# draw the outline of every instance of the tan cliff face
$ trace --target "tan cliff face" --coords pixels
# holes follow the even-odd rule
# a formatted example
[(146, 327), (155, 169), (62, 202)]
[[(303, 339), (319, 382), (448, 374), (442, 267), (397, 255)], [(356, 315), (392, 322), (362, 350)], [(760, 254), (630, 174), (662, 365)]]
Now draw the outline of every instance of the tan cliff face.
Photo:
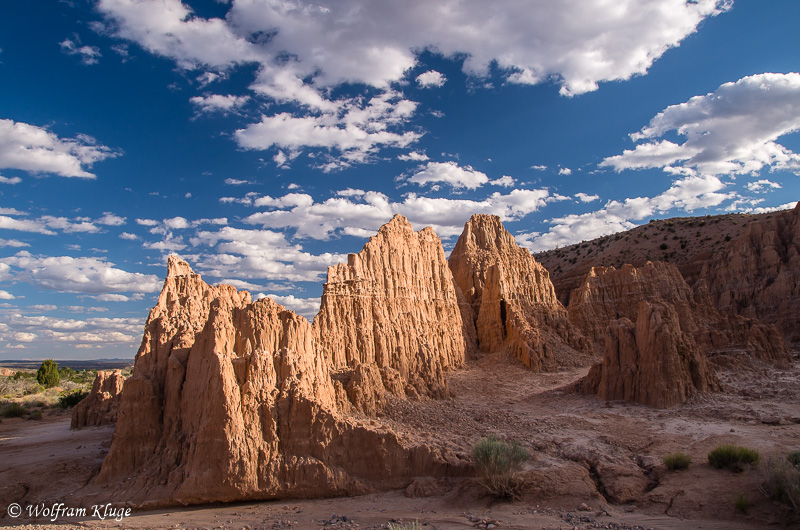
[(776, 329), (757, 320), (718, 311), (703, 292), (697, 295), (688, 285), (675, 265), (663, 262), (648, 262), (639, 268), (628, 264), (619, 269), (612, 267), (593, 267), (585, 277), (580, 286), (571, 293), (568, 311), (570, 321), (595, 343), (597, 348), (603, 348), (609, 321), (624, 317), (635, 322), (639, 311), (639, 304), (644, 301), (668, 304), (676, 312), (683, 332), (689, 334), (704, 354), (720, 351), (742, 350), (753, 356), (770, 362), (787, 363), (790, 359), (787, 347)]
[(710, 371), (706, 359), (690, 335), (681, 330), (679, 316), (670, 304), (640, 302), (635, 323), (627, 318), (611, 321), (605, 343), (603, 363), (594, 366), (582, 382), (582, 390), (608, 400), (625, 400), (656, 407), (670, 407), (678, 405), (697, 393), (719, 390), (719, 383)]
[(375, 365), (381, 372), (383, 378), (400, 377), (409, 392), (441, 397), (448, 394), (443, 372), (462, 364), (475, 347), (470, 321), (463, 319), (458, 293), (439, 238), (429, 227), (416, 233), (406, 218), (398, 215), (380, 229), (377, 235), (370, 238), (360, 253), (348, 255), (348, 263), (329, 267), (319, 313), (314, 320), (320, 350), (334, 369), (355, 368), (360, 364)]
[(70, 429), (77, 429), (89, 426), (98, 426), (116, 423), (121, 399), (121, 394), (125, 379), (120, 370), (112, 371), (99, 371), (94, 381), (90, 393), (73, 408)]
[[(418, 262), (413, 266), (438, 268), (444, 272), (427, 285), (419, 277), (404, 285), (389, 276), (374, 281), (372, 292), (351, 292), (380, 302), (353, 306), (328, 300), (332, 307), (324, 332), (335, 338), (339, 328), (352, 328), (363, 307), (373, 308), (371, 337), (395, 334), (398, 323), (408, 327), (403, 344), (420, 344), (415, 356), (398, 357), (397, 348), (381, 355), (352, 359), (352, 370), (343, 381), (331, 359), (347, 359), (345, 351), (333, 349), (320, 339), (320, 331), (305, 319), (266, 298), (253, 303), (247, 293), (225, 285), (209, 286), (183, 261), (170, 256), (167, 277), (157, 304), (150, 313), (132, 377), (125, 384), (115, 436), (97, 481), (109, 494), (124, 495), (134, 504), (195, 503), (298, 496), (323, 496), (362, 493), (407, 485), (414, 476), (457, 474), (464, 464), (452, 454), (403, 442), (392, 430), (362, 422), (352, 411), (375, 413), (386, 391), (402, 394), (420, 380), (419, 390), (446, 389), (442, 372), (463, 360), (464, 350), (458, 301), (442, 254), (410, 256), (383, 239), (389, 250), (374, 247), (373, 251), (399, 263)], [(432, 232), (406, 234), (401, 225), (402, 237), (433, 246)], [(449, 315), (452, 329), (426, 325), (431, 315)], [(405, 314), (412, 309), (409, 299), (426, 308), (415, 315)], [(346, 271), (358, 279), (369, 268)], [(438, 354), (445, 344), (454, 344), (453, 349)], [(346, 301), (346, 286), (338, 291)], [(382, 233), (394, 237), (391, 227)], [(374, 256), (366, 253), (367, 266)], [(387, 320), (376, 322), (375, 314)]]
[(735, 238), (721, 251), (716, 253), (703, 266), (699, 277), (715, 306), (728, 312), (758, 318), (779, 328), (788, 342), (795, 344), (800, 343), (800, 203), (792, 210), (777, 212), (760, 218), (746, 227), (741, 235)]
[(564, 308), (557, 299), (547, 270), (534, 260), (529, 251), (519, 246), (510, 233), (506, 231), (498, 217), (489, 215), (474, 215), (467, 223), (449, 258), (449, 264), (456, 282), (470, 307), (476, 324), (478, 346), (482, 351), (493, 352), (504, 348), (532, 369), (553, 371), (561, 364), (579, 359), (588, 348), (588, 343), (576, 328), (570, 325)]

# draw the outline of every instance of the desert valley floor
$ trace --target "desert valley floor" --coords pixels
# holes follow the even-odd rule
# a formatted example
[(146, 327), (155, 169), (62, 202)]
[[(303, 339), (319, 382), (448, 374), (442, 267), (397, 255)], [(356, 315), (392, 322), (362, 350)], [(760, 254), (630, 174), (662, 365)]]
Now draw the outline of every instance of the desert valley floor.
[[(800, 446), (800, 363), (781, 370), (768, 365), (743, 369), (738, 363), (717, 369), (726, 392), (698, 396), (676, 409), (658, 409), (621, 402), (608, 402), (571, 391), (570, 385), (586, 374), (586, 368), (538, 375), (505, 354), (493, 354), (467, 364), (466, 368), (449, 374), (452, 399), (391, 400), (381, 420), (401, 435), (448, 447), (466, 459), (475, 440), (489, 433), (520, 441), (533, 454), (524, 471), (526, 490), (522, 499), (513, 503), (493, 501), (471, 477), (418, 480), (405, 490), (361, 496), (310, 500), (295, 499), (146, 511), (136, 510), (122, 522), (92, 518), (59, 520), (51, 528), (388, 528), (390, 523), (419, 523), (421, 528), (654, 528), (742, 529), (791, 525), (786, 508), (767, 499), (758, 489), (757, 470), (750, 469), (738, 474), (709, 467), (705, 455), (718, 444), (733, 443), (758, 449), (764, 455), (783, 454)], [(14, 418), (0, 423), (0, 482), (4, 498), (14, 497), (16, 489), (27, 489), (26, 499), (62, 499), (70, 506), (71, 492), (78, 490), (97, 472), (113, 434), (113, 426), (93, 427), (70, 432), (68, 415), (55, 413), (39, 423)], [(662, 456), (682, 449), (694, 458), (688, 471), (668, 471), (661, 462)], [(13, 519), (6, 514), (0, 520), (1, 525), (33, 523), (42, 525), (46, 520)], [(752, 505), (745, 514), (734, 508), (735, 499), (744, 494)], [(647, 482), (644, 495), (635, 494), (642, 480)]]

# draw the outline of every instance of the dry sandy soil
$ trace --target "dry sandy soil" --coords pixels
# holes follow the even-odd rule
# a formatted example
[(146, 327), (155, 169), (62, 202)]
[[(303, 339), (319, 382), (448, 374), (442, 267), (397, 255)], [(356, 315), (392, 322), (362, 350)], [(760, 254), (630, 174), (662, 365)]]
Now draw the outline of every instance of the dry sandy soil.
[[(606, 402), (570, 391), (570, 385), (585, 374), (586, 368), (550, 374), (535, 374), (501, 353), (471, 362), (465, 369), (450, 373), (452, 400), (392, 401), (378, 421), (387, 423), (408, 438), (446, 446), (467, 457), (474, 442), (489, 433), (520, 441), (533, 454), (524, 471), (525, 493), (518, 502), (494, 502), (471, 478), (419, 479), (405, 490), (350, 498), (298, 500), (180, 508), (149, 512), (135, 511), (121, 522), (88, 517), (78, 520), (58, 519), (56, 528), (388, 528), (390, 522), (418, 522), (421, 528), (653, 528), (734, 529), (797, 527), (786, 508), (767, 499), (759, 490), (757, 468), (738, 473), (710, 468), (705, 457), (718, 444), (731, 443), (756, 448), (765, 456), (800, 449), (800, 362), (787, 370), (764, 366), (745, 369), (729, 359), (717, 371), (727, 390), (719, 394), (698, 396), (677, 409), (661, 410), (618, 402)], [(109, 427), (69, 431), (69, 417), (57, 414), (40, 421), (4, 420), (0, 427), (0, 525), (48, 524), (48, 519), (12, 518), (5, 509), (13, 501), (25, 506), (44, 500), (48, 506), (61, 499), (69, 506), (80, 506), (81, 488), (96, 474), (114, 431)], [(670, 472), (660, 463), (663, 455), (681, 450), (694, 457), (688, 471)], [(737, 510), (733, 503), (741, 495), (752, 503), (746, 514)]]

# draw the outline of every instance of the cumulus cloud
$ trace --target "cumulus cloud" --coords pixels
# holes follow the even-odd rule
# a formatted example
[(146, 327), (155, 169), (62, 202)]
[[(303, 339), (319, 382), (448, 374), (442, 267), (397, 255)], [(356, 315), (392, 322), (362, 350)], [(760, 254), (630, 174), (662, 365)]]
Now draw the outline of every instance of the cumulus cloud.
[(95, 175), (86, 170), (96, 162), (116, 156), (120, 154), (108, 147), (98, 144), (91, 136), (79, 135), (75, 138), (61, 138), (43, 128), (6, 119), (0, 119), (0, 168), (10, 168), (22, 170), (32, 173), (48, 173), (68, 177), (95, 178)]
[(781, 189), (781, 185), (775, 182), (773, 182), (767, 179), (760, 179), (760, 180), (752, 182), (747, 183), (745, 186), (748, 190), (756, 193), (765, 192), (772, 189)]
[(10, 240), (0, 238), (0, 247), (15, 247), (19, 248), (22, 247), (29, 247), (29, 244), (21, 241), (12, 239)]
[(140, 339), (144, 323), (142, 319), (135, 318), (108, 318), (62, 319), (39, 315), (23, 315), (19, 313), (1, 316), (3, 326), (16, 331), (8, 333), (2, 333), (2, 339), (11, 341), (12, 347), (18, 347), (20, 343), (39, 342), (66, 343), (76, 347), (91, 345), (127, 345), (133, 348)]
[(68, 55), (79, 55), (81, 64), (88, 65), (93, 65), (98, 63), (99, 59), (102, 55), (98, 47), (94, 46), (79, 46), (80, 42), (77, 43), (70, 39), (66, 39), (60, 43), (60, 45), (62, 52)]
[(157, 276), (129, 272), (116, 268), (113, 263), (99, 258), (89, 257), (51, 256), (36, 256), (22, 250), (13, 256), (0, 259), (0, 263), (10, 268), (10, 273), (15, 280), (29, 283), (41, 289), (75, 293), (96, 294), (119, 292), (154, 292), (160, 290), (161, 284)]
[(303, 316), (308, 320), (312, 320), (320, 310), (321, 298), (299, 298), (292, 295), (280, 295), (259, 293), (255, 299), (261, 299), (266, 297), (270, 298), (279, 304), (296, 313)]
[(413, 151), (406, 154), (400, 154), (397, 158), (402, 161), (426, 161), (430, 159), (425, 153), (421, 153), (417, 151)]
[(496, 192), (481, 200), (423, 197), (413, 193), (407, 194), (401, 202), (393, 202), (385, 194), (374, 191), (351, 190), (317, 203), (309, 194), (290, 194), (276, 198), (267, 196), (254, 199), (250, 197), (248, 203), (258, 207), (270, 207), (268, 211), (257, 212), (242, 219), (246, 223), (273, 229), (294, 228), (296, 237), (325, 240), (339, 234), (360, 236), (371, 235), (396, 213), (406, 216), (417, 229), (431, 225), (442, 238), (460, 234), (464, 224), (473, 213), (487, 213), (500, 216), (504, 221), (518, 220), (552, 202), (567, 198), (552, 194), (546, 189), (525, 190), (515, 189), (506, 194)]
[(510, 176), (505, 175), (500, 178), (488, 182), (493, 185), (505, 187), (512, 187), (516, 183), (515, 179)]
[(435, 70), (431, 70), (423, 73), (417, 76), (416, 79), (417, 83), (423, 88), (440, 87), (444, 85), (446, 81), (446, 77), (441, 73)]
[[(781, 74), (765, 73), (746, 77), (721, 85), (715, 92), (691, 98), (686, 102), (668, 107), (653, 118), (647, 126), (630, 136), (635, 141), (650, 140), (618, 155), (606, 158), (600, 165), (620, 171), (627, 169), (654, 168), (658, 167), (674, 173), (690, 174), (697, 173), (713, 175), (726, 174), (755, 174), (763, 169), (800, 171), (800, 156), (777, 142), (780, 137), (800, 130), (800, 73)], [(656, 140), (673, 131), (685, 140), (680, 144), (665, 139)]]
[(290, 244), (282, 233), (268, 230), (239, 229), (227, 226), (216, 231), (199, 231), (189, 242), (196, 247), (207, 246), (213, 248), (214, 253), (205, 253), (197, 260), (196, 265), (198, 270), (216, 277), (224, 278), (234, 276), (246, 279), (258, 279), (298, 281), (318, 281), (330, 265), (340, 262), (346, 256), (330, 253), (314, 255), (304, 251), (300, 245)]
[(690, 176), (674, 181), (669, 189), (654, 197), (643, 197), (629, 198), (622, 201), (609, 201), (599, 210), (582, 214), (573, 214), (550, 220), (551, 228), (544, 234), (535, 232), (519, 234), (516, 241), (535, 252), (554, 248), (596, 238), (605, 235), (630, 229), (636, 226), (635, 221), (639, 221), (655, 214), (675, 209), (691, 212), (697, 209), (713, 207), (736, 197), (735, 193), (721, 191), (726, 187), (717, 176)]
[(0, 300), (10, 300), (15, 299), (15, 296), (10, 293), (9, 292), (4, 290), (0, 290)]
[(421, 185), (433, 183), (443, 183), (455, 188), (462, 188), (475, 189), (487, 183), (489, 179), (484, 173), (476, 170), (470, 166), (462, 167), (455, 162), (450, 161), (445, 163), (435, 162), (430, 162), (407, 179), (410, 182)]
[(201, 113), (224, 112), (230, 112), (245, 105), (250, 98), (248, 96), (222, 95), (214, 94), (212, 95), (191, 97), (190, 102), (196, 106)]
[(592, 202), (598, 200), (600, 197), (597, 195), (591, 195), (581, 192), (575, 193), (575, 197), (581, 201), (581, 202), (586, 203)]
[(12, 185), (17, 184), (22, 180), (18, 177), (8, 177), (0, 176), (0, 183), (4, 184), (8, 184)]
[(568, 176), (572, 174), (572, 170), (570, 168), (566, 167), (563, 167), (559, 169), (558, 174), (561, 175)]
[(751, 209), (750, 213), (758, 214), (765, 213), (770, 213), (772, 212), (793, 209), (797, 206), (798, 202), (794, 201), (777, 206), (773, 207), (759, 207)]
[[(109, 34), (138, 43), (149, 52), (172, 59), (181, 69), (206, 71), (198, 79), (213, 79), (242, 64), (257, 64), (255, 79), (249, 87), (254, 95), (295, 108), (261, 116), (259, 121), (235, 132), (235, 140), (246, 149), (298, 149), (302, 147), (334, 150), (333, 159), (318, 166), (327, 171), (371, 159), (368, 155), (385, 147), (404, 147), (416, 141), (419, 133), (402, 129), (417, 105), (396, 97), (390, 86), (404, 80), (424, 49), (460, 61), (467, 76), (486, 77), (493, 69), (512, 84), (558, 83), (562, 94), (569, 96), (595, 90), (600, 82), (625, 79), (644, 73), (668, 48), (676, 46), (706, 18), (727, 10), (730, 0), (619, 0), (611, 10), (605, 0), (565, 0), (561, 2), (514, 0), (490, 6), (479, 0), (450, 3), (339, 0), (276, 2), (265, 0), (232, 0), (224, 18), (202, 18), (179, 0), (98, 0), (97, 9), (105, 16)], [(332, 87), (366, 85), (390, 110), (379, 110), (362, 95), (331, 99)], [(441, 73), (431, 70), (416, 77), (420, 86), (436, 86), (446, 81)], [(409, 109), (397, 120), (396, 109)]]

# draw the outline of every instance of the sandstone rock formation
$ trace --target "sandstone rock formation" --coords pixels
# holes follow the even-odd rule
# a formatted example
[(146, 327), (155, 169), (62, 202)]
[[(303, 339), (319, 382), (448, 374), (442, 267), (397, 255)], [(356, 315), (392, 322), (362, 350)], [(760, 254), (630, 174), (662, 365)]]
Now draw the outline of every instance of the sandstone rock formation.
[(363, 364), (378, 367), (373, 376), (376, 383), (399, 376), (400, 380), (392, 386), (402, 392), (440, 397), (447, 395), (444, 372), (463, 363), (466, 356), (474, 350), (474, 336), (471, 319), (463, 319), (458, 293), (439, 238), (430, 227), (415, 232), (405, 217), (397, 215), (367, 242), (360, 253), (348, 255), (348, 263), (329, 267), (319, 313), (314, 320), (320, 350), (334, 369), (355, 368)]
[(689, 334), (682, 332), (677, 311), (669, 304), (643, 302), (639, 304), (638, 316), (635, 324), (627, 318), (611, 321), (605, 347), (603, 363), (594, 366), (581, 384), (583, 392), (596, 394), (605, 400), (625, 400), (656, 407), (671, 407), (682, 403), (697, 392), (719, 390), (719, 384), (708, 368), (705, 357)]
[(777, 325), (788, 342), (795, 344), (800, 343), (800, 203), (792, 210), (770, 214), (747, 226), (743, 233), (728, 244), (724, 251), (716, 253), (702, 268), (700, 278), (715, 306), (730, 313), (740, 314), (749, 317), (757, 317), (767, 323)]
[(4, 368), (0, 367), (0, 376), (13, 376), (15, 372), (14, 370), (8, 368)]
[(638, 318), (639, 304), (644, 301), (669, 304), (677, 313), (682, 331), (690, 335), (704, 353), (738, 349), (747, 351), (750, 355), (770, 362), (787, 363), (790, 359), (785, 343), (777, 330), (756, 320), (717, 311), (705, 293), (696, 294), (685, 281), (675, 265), (663, 262), (648, 262), (643, 266), (637, 267), (627, 264), (618, 270), (613, 267), (593, 267), (585, 277), (581, 285), (572, 292), (567, 310), (571, 322), (576, 326), (600, 348), (604, 343), (609, 321), (624, 317), (632, 321)]
[[(399, 393), (406, 388), (398, 380), (402, 369), (435, 370), (422, 378), (429, 389), (441, 371), (460, 361), (465, 348), (440, 351), (425, 348), (425, 340), (438, 347), (451, 343), (450, 329), (415, 330), (426, 339), (413, 342), (411, 330), (403, 330), (404, 344), (419, 344), (416, 355), (403, 360), (396, 349), (377, 349), (375, 357), (350, 357), (356, 364), (341, 382), (330, 366), (332, 360), (342, 365), (349, 362), (347, 350), (332, 349), (330, 344), (359, 344), (359, 334), (340, 342), (322, 340), (311, 323), (267, 298), (252, 303), (249, 294), (226, 285), (208, 286), (185, 262), (171, 256), (163, 290), (148, 319), (132, 375), (125, 384), (117, 426), (112, 445), (96, 483), (110, 495), (141, 505), (354, 494), (407, 486), (413, 477), (456, 473), (464, 465), (454, 455), (405, 442), (388, 429), (362, 422), (346, 413), (353, 409), (371, 413), (381, 403), (383, 388)], [(395, 291), (430, 307), (431, 315), (448, 315), (457, 332), (461, 327), (456, 296), (446, 272), (431, 277), (432, 288), (424, 290), (425, 278), (415, 277)], [(386, 327), (370, 331), (376, 341), (402, 336), (396, 324), (425, 326), (425, 320), (402, 320), (401, 311), (412, 307), (398, 302), (396, 314), (386, 311), (387, 320), (369, 323)], [(404, 254), (400, 249), (384, 251), (375, 244), (374, 254), (393, 260), (395, 254), (426, 273), (448, 268), (435, 256)], [(374, 256), (371, 249), (353, 271), (343, 270), (358, 285)], [(340, 315), (338, 326), (352, 328), (365, 314), (331, 310), (329, 316)], [(426, 243), (432, 237), (427, 232), (418, 237), (400, 227), (404, 240)], [(381, 297), (390, 303), (385, 291), (354, 291), (353, 296)], [(329, 321), (325, 330), (338, 338), (336, 322)], [(395, 280), (389, 275), (378, 286), (388, 290)], [(365, 299), (358, 310), (375, 307)], [(393, 234), (392, 226), (383, 232), (387, 237)], [(326, 304), (338, 307), (330, 297)]]
[(449, 265), (455, 279), (472, 311), (476, 326), (478, 346), (483, 351), (494, 352), (504, 348), (534, 370), (555, 370), (559, 365), (586, 358), (579, 352), (588, 350), (588, 342), (569, 322), (564, 308), (557, 299), (547, 270), (536, 262), (528, 250), (520, 247), (502, 225), (498, 216), (474, 215), (467, 223), (450, 256)]
[(125, 379), (120, 370), (112, 371), (99, 371), (94, 381), (90, 393), (73, 408), (70, 428), (75, 429), (90, 426), (98, 426), (116, 423), (117, 419), (123, 386)]

